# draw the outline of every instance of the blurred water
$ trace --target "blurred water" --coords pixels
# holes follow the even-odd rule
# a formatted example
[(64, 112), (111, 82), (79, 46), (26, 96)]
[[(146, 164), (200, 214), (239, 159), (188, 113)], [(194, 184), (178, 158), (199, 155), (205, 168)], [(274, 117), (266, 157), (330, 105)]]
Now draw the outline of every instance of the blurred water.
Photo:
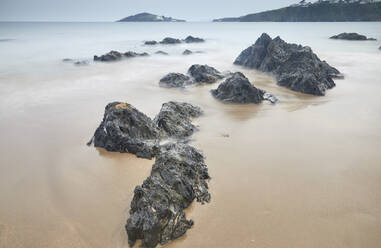
[[(327, 39), (332, 35), (344, 32), (357, 32), (381, 40), (381, 23), (367, 23), (0, 23), (0, 164), (0, 247), (127, 247), (124, 225), (135, 186), (142, 183), (149, 173), (153, 162), (125, 154), (110, 153), (85, 145), (102, 119), (105, 104), (112, 101), (127, 101), (153, 118), (164, 102), (171, 100), (186, 101), (201, 106), (205, 112), (204, 116), (196, 121), (201, 130), (194, 135), (193, 144), (205, 153), (211, 176), (210, 187), (213, 201), (207, 205), (193, 204), (187, 215), (197, 223), (183, 238), (168, 247), (360, 247), (377, 248), (381, 241), (381, 153), (381, 100), (378, 96), (381, 89), (381, 54), (379, 41), (341, 41)], [(324, 97), (307, 96), (278, 87), (271, 75), (231, 65), (239, 52), (256, 41), (263, 31), (273, 36), (280, 35), (284, 40), (310, 46), (318, 56), (345, 73), (345, 80), (335, 80), (337, 86)], [(240, 105), (222, 104), (211, 97), (209, 89), (216, 88), (218, 84), (180, 90), (158, 88), (158, 80), (168, 72), (185, 72), (193, 63), (208, 64), (220, 70), (242, 71), (255, 85), (272, 93), (280, 99), (280, 104)], [(105, 53), (111, 50), (144, 52), (153, 53), (161, 49), (171, 56), (155, 55), (112, 63), (92, 63), (92, 55)], [(160, 40), (165, 37), (185, 38), (189, 34), (207, 39), (206, 43), (194, 44), (143, 46), (143, 40)], [(61, 62), (64, 57), (91, 61), (86, 67)], [(206, 53), (187, 56), (181, 55), (185, 49), (200, 50)]]

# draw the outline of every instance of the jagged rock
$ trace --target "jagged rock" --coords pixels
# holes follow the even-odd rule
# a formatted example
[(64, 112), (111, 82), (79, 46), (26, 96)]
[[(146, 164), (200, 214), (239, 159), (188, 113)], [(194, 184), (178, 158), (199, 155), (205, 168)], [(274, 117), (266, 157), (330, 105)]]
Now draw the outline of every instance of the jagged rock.
[(164, 245), (170, 241), (176, 239), (185, 234), (188, 229), (192, 227), (193, 221), (187, 220), (184, 211), (196, 198), (198, 202), (204, 203), (210, 201), (210, 196), (206, 179), (210, 179), (203, 155), (196, 149), (188, 145), (180, 143), (172, 143), (162, 146), (154, 164), (150, 175), (141, 186), (137, 186), (134, 191), (134, 196), (131, 203), (130, 216), (127, 221), (125, 228), (127, 232), (129, 245), (132, 247), (139, 238), (143, 241), (141, 247), (151, 248), (155, 247), (159, 244)]
[(125, 153), (131, 153), (135, 154), (139, 157), (148, 158), (150, 159), (156, 155), (159, 149), (159, 145), (160, 131), (156, 124), (147, 116), (128, 103), (116, 102), (112, 102), (106, 106), (103, 119), (100, 125), (96, 130), (92, 139), (88, 145), (90, 145), (93, 141), (95, 147), (101, 147), (109, 151)]
[(110, 51), (109, 53), (99, 56), (95, 55), (94, 57), (94, 61), (108, 62), (113, 61), (117, 61), (122, 59), (123, 58), (129, 58), (141, 56), (147, 56), (150, 54), (146, 53), (138, 53), (130, 51), (129, 51), (125, 53), (121, 53), (117, 51)]
[(160, 78), (159, 84), (161, 87), (170, 88), (181, 88), (186, 86), (187, 85), (193, 84), (195, 83), (190, 77), (185, 75), (181, 73), (169, 73), (161, 79)]
[(325, 95), (326, 90), (336, 86), (332, 78), (342, 76), (336, 68), (332, 67), (325, 62), (320, 60), (312, 51), (310, 47), (287, 43), (279, 37), (272, 39), (267, 34), (263, 33), (253, 45), (241, 52), (241, 53), (234, 62), (234, 64), (248, 67), (258, 69), (265, 72), (270, 72), (274, 74), (277, 80), (278, 85), (286, 87), (292, 90), (308, 94), (319, 95)]
[[(268, 100), (272, 102), (276, 102), (277, 101), (275, 97), (268, 93), (263, 90), (257, 88), (253, 86), (245, 76), (240, 72), (235, 72), (230, 75), (226, 80), (219, 85), (217, 89), (211, 90), (212, 95), (216, 98), (224, 102), (233, 103), (243, 103), (241, 104), (250, 103), (261, 103), (263, 100)], [(266, 92), (266, 99), (264, 96)]]
[(334, 39), (351, 40), (377, 40), (373, 38), (368, 38), (364, 35), (361, 35), (357, 33), (340, 33), (340, 34), (330, 37), (330, 39)]
[(187, 49), (183, 51), (185, 52), (181, 53), (184, 55), (189, 55), (193, 53), (193, 52)]
[(189, 37), (186, 37), (184, 41), (187, 43), (196, 43), (205, 42), (205, 40), (201, 38), (191, 36), (187, 36)]
[(143, 53), (138, 53), (130, 51), (129, 51), (125, 53), (124, 52), (124, 57), (129, 58), (137, 57), (142, 56), (140, 57), (149, 56), (149, 54), (145, 52)]
[(163, 44), (177, 44), (181, 43), (181, 40), (169, 37), (167, 37), (163, 39), (160, 43)]
[(150, 41), (145, 41), (144, 44), (147, 45), (154, 45), (158, 44), (158, 42), (154, 40)]
[(160, 51), (155, 52), (155, 54), (166, 55), (170, 55), (168, 53), (160, 50)]
[(175, 102), (171, 101), (163, 104), (159, 114), (155, 117), (154, 121), (161, 130), (165, 131), (165, 134), (170, 137), (185, 138), (193, 134), (193, 132), (198, 129), (191, 123), (191, 118), (199, 117), (202, 113), (201, 108), (188, 103), (182, 102)]
[(189, 76), (190, 75), (193, 77), (196, 82), (201, 83), (213, 83), (220, 79), (224, 77), (219, 71), (214, 68), (207, 65), (203, 65), (195, 64), (188, 69)]

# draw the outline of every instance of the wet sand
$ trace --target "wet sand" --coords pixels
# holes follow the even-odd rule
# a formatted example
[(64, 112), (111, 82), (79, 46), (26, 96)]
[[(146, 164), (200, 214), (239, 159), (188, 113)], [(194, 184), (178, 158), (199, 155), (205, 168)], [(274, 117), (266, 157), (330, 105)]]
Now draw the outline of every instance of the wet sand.
[[(2, 77), (12, 86), (3, 87), (0, 110), (1, 117), (0, 164), (0, 247), (96, 247), (128, 247), (124, 228), (134, 187), (140, 184), (149, 175), (153, 161), (138, 158), (129, 154), (111, 153), (85, 145), (102, 119), (104, 108), (107, 103), (116, 100), (127, 101), (153, 118), (164, 102), (171, 100), (187, 101), (203, 108), (205, 115), (195, 121), (201, 129), (194, 135), (192, 144), (203, 151), (212, 179), (209, 183), (212, 200), (210, 204), (202, 205), (194, 203), (186, 214), (196, 222), (184, 237), (171, 243), (166, 247), (254, 247), (258, 248), (319, 247), (356, 247), (378, 248), (381, 242), (381, 101), (378, 96), (381, 91), (381, 58), (377, 52), (369, 54), (341, 52), (331, 55), (321, 50), (317, 54), (345, 73), (345, 80), (336, 80), (337, 86), (324, 97), (315, 97), (298, 94), (277, 86), (271, 77), (260, 72), (247, 70), (231, 65), (232, 57), (225, 55), (200, 55), (184, 61), (182, 57), (165, 60), (157, 57), (125, 61), (111, 64), (94, 64), (87, 67), (74, 67), (67, 65), (65, 71), (54, 71), (49, 75), (38, 74)], [(193, 63), (209, 63), (221, 70), (242, 70), (255, 85), (276, 95), (280, 100), (280, 104), (241, 105), (223, 104), (214, 99), (208, 91), (219, 84), (181, 90), (159, 88), (157, 82), (168, 71), (183, 72)]]

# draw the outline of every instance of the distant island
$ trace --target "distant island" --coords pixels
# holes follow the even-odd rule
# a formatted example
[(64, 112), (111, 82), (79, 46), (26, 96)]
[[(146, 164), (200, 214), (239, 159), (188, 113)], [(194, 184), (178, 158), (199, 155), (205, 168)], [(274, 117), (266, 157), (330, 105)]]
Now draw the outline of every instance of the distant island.
[(313, 3), (303, 0), (297, 4), (282, 8), (238, 17), (233, 17), (217, 19), (213, 20), (213, 22), (331, 22), (354, 21), (381, 21), (381, 0), (326, 0), (328, 1), (320, 0)]
[(166, 17), (144, 12), (145, 13), (140, 13), (135, 15), (129, 16), (117, 21), (118, 22), (185, 22), (185, 20), (175, 19), (171, 17)]

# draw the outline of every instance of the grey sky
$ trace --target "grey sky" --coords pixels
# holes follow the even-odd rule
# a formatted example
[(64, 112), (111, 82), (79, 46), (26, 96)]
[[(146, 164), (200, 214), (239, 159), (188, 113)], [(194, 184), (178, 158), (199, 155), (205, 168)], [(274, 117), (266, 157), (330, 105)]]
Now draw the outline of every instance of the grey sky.
[(124, 17), (130, 15), (142, 12), (149, 12), (155, 14), (169, 16), (190, 21), (204, 21), (222, 17), (239, 16), (250, 13), (283, 7), (298, 2), (294, 0), (190, 0), (0, 0), (0, 21), (113, 21)]

